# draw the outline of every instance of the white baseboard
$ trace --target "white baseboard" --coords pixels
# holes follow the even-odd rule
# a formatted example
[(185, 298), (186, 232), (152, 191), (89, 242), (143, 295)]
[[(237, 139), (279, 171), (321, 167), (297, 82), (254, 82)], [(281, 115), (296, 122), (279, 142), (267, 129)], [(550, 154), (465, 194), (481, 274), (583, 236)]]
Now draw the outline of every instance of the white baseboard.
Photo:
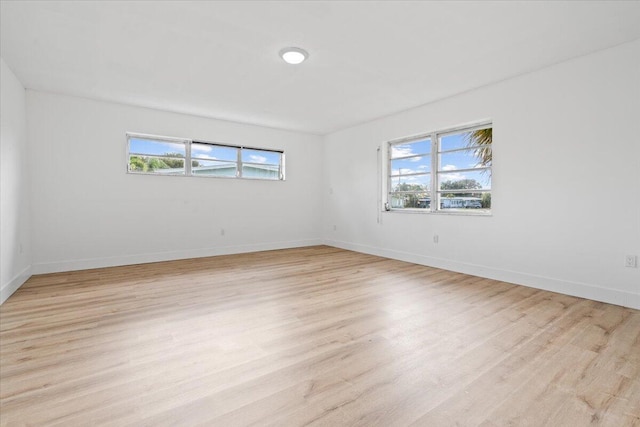
[(172, 251), (140, 254), (111, 257), (82, 259), (39, 263), (33, 263), (33, 274), (41, 274), (109, 267), (175, 260), (244, 253), (312, 246), (324, 244), (321, 239), (310, 239), (306, 240), (275, 242), (206, 248), (178, 251)]
[(411, 253), (334, 240), (325, 240), (324, 244), (331, 246), (363, 253), (414, 263), (496, 280), (588, 299), (636, 309), (640, 309), (640, 293), (636, 294), (613, 289), (604, 288), (593, 285), (511, 271), (492, 268)]
[(32, 266), (28, 266), (11, 280), (0, 288), (0, 305), (4, 303), (11, 295), (31, 277), (32, 273)]

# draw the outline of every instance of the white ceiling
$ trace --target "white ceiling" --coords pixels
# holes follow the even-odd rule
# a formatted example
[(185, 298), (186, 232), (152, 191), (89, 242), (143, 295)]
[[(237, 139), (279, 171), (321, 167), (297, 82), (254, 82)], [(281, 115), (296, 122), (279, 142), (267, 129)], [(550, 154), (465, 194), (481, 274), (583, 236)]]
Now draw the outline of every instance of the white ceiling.
[[(297, 131), (325, 134), (604, 48), (640, 38), (640, 2), (592, 1), (546, 2), (539, 1), (404, 2), (207, 2), (167, 1), (115, 2), (1, 1), (1, 56), (27, 88), (56, 92)], [(299, 66), (286, 65), (277, 54), (285, 46), (299, 46), (311, 53), (308, 61)]]

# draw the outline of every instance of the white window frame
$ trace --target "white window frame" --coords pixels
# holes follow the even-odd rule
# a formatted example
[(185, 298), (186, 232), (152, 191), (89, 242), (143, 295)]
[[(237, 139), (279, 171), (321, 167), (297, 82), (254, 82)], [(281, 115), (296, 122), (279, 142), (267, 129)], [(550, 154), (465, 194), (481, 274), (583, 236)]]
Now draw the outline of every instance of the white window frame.
[[(286, 181), (285, 168), (285, 154), (284, 150), (236, 145), (183, 138), (163, 136), (130, 132), (126, 132), (126, 170), (127, 174), (142, 175), (207, 178), (242, 179), (268, 181)], [(169, 156), (147, 154), (143, 153), (130, 153), (130, 138), (136, 138), (152, 140), (162, 142), (180, 143), (185, 144), (185, 170), (184, 174), (174, 175), (168, 175), (154, 173), (133, 171), (130, 168), (130, 155), (142, 155), (160, 158)], [(192, 161), (203, 160), (208, 160), (203, 158), (197, 157), (193, 158), (191, 148), (193, 144), (202, 144), (220, 147), (236, 148), (236, 171), (235, 176), (207, 175), (197, 175), (192, 172)], [(247, 177), (243, 176), (243, 164), (248, 164), (252, 165), (258, 163), (246, 162), (242, 162), (242, 154), (243, 150), (250, 150), (279, 153), (278, 175), (278, 179), (255, 177)]]
[[(457, 215), (491, 216), (493, 207), (493, 202), (490, 208), (478, 210), (472, 209), (460, 209), (453, 210), (440, 208), (442, 192), (449, 193), (454, 192), (467, 193), (471, 190), (439, 190), (440, 180), (439, 174), (445, 172), (440, 169), (440, 154), (444, 152), (440, 150), (440, 138), (449, 135), (470, 132), (483, 129), (493, 128), (493, 121), (483, 121), (477, 123), (459, 126), (398, 139), (391, 140), (386, 142), (386, 157), (383, 188), (383, 210), (388, 212)], [(405, 176), (418, 175), (430, 175), (430, 186), (428, 190), (430, 201), (430, 208), (394, 208), (391, 203), (392, 177), (403, 176), (406, 175), (392, 175), (392, 160), (422, 156), (430, 156), (430, 173), (423, 173), (409, 174)], [(409, 156), (392, 157), (392, 146), (397, 145), (407, 144), (429, 139), (431, 144), (430, 153), (417, 154)], [(456, 172), (467, 172), (485, 170), (491, 173), (493, 165), (485, 167), (454, 170)], [(493, 194), (493, 181), (490, 189), (473, 189), (473, 193), (484, 193)], [(443, 153), (468, 150), (468, 147), (451, 150), (447, 150)]]

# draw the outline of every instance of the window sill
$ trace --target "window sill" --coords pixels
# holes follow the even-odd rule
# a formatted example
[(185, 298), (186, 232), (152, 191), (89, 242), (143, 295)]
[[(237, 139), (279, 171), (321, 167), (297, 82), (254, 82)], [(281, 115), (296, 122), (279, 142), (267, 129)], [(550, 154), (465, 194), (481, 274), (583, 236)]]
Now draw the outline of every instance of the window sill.
[(484, 211), (480, 212), (468, 211), (437, 211), (433, 212), (429, 210), (423, 209), (392, 209), (388, 211), (386, 210), (381, 211), (384, 213), (401, 214), (435, 215), (450, 216), (470, 216), (489, 217), (493, 216), (492, 211)]

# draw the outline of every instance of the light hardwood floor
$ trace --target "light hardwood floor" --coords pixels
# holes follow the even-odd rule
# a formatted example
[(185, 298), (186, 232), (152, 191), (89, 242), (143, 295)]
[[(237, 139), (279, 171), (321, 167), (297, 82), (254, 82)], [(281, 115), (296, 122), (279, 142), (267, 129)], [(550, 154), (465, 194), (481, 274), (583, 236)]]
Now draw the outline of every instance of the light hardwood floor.
[(229, 426), (292, 426), (313, 425), (336, 426), (507, 426), (640, 426), (640, 311), (383, 258), (323, 246), (306, 248), (34, 276), (0, 308), (0, 425)]

